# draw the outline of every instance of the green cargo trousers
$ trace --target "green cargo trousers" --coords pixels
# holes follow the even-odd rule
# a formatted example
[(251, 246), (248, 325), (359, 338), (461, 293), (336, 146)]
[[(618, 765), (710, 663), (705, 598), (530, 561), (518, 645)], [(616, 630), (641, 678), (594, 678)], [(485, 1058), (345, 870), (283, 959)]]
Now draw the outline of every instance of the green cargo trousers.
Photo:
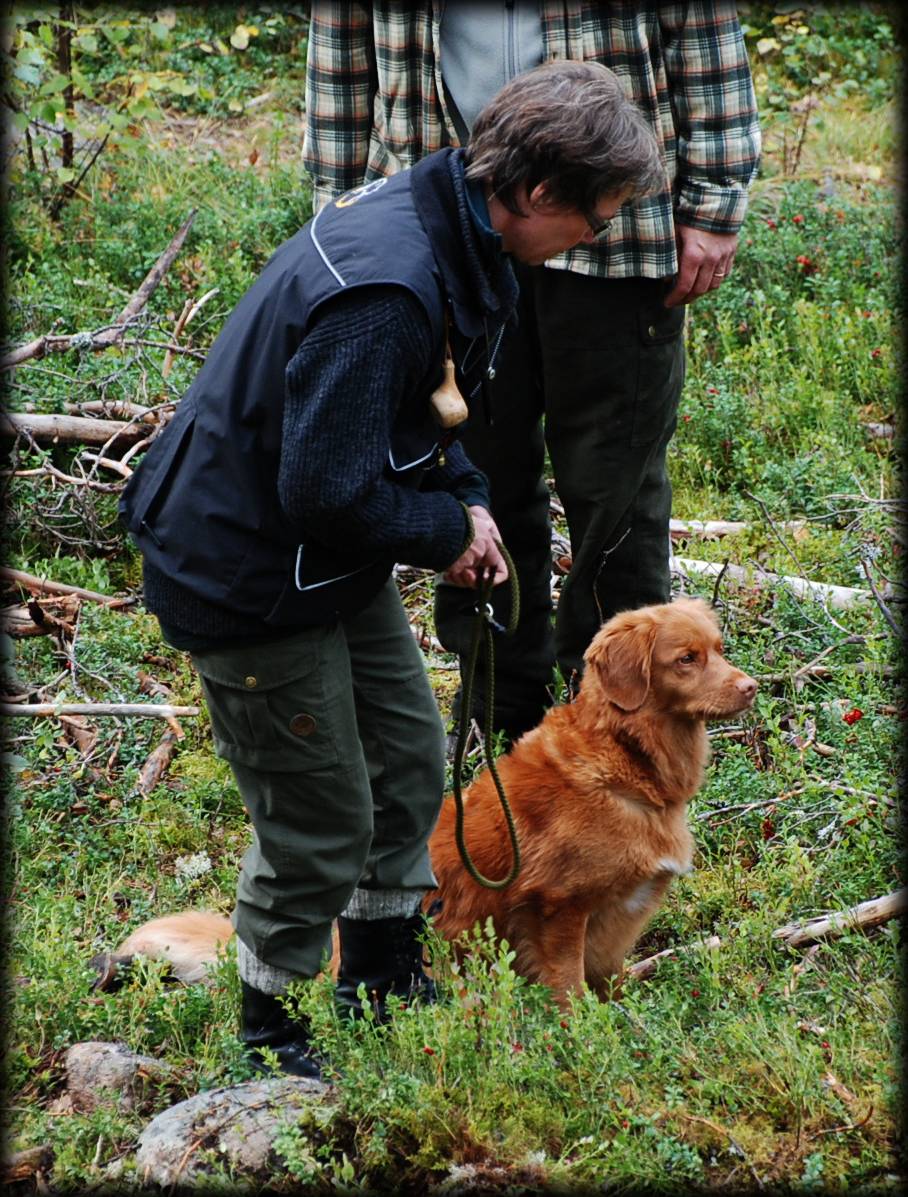
[(330, 946), (331, 923), (345, 907), (355, 888), (426, 890), (436, 885), (426, 844), (441, 807), (444, 785), (444, 731), (420, 651), (413, 636), (394, 581), (390, 580), (361, 614), (264, 644), (192, 653), (207, 701), (217, 754), (228, 761), (252, 823), (253, 841), (243, 859), (233, 920), (238, 936), (259, 960), (301, 976), (316, 975)]
[[(492, 513), (516, 566), (520, 589), (520, 622), (514, 637), (496, 639), (494, 726), (515, 737), (536, 724), (553, 699), (553, 665), (557, 662), (565, 683), (579, 682), (584, 651), (601, 624), (619, 610), (668, 600), (671, 488), (666, 470), (666, 451), (675, 428), (684, 375), (684, 308), (664, 308), (669, 280), (593, 278), (573, 272), (516, 265), (520, 285), (519, 324), (506, 341), (490, 389), (492, 425), (487, 425), (482, 411), (473, 411), (463, 439), (470, 458), (490, 477)], [(436, 633), (447, 650), (467, 656), (472, 628), (472, 595), (440, 581), (435, 592)], [(557, 492), (566, 512), (573, 563), (563, 585), (552, 630), (550, 496), (544, 478), (547, 445)], [(481, 661), (477, 667), (472, 715), (482, 723), (484, 679)], [(499, 623), (507, 623), (509, 587), (496, 588), (493, 603)]]

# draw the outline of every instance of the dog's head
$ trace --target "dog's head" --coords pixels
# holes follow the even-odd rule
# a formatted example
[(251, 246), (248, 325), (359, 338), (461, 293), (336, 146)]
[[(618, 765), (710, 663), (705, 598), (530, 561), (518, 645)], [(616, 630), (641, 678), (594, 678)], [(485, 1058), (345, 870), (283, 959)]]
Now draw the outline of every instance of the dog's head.
[(641, 608), (616, 614), (597, 634), (585, 654), (586, 671), (583, 686), (598, 686), (606, 699), (625, 711), (637, 711), (644, 707), (652, 711), (704, 719), (732, 716), (752, 706), (758, 683), (725, 660), (719, 627), (713, 610), (702, 600), (678, 599), (669, 604)]

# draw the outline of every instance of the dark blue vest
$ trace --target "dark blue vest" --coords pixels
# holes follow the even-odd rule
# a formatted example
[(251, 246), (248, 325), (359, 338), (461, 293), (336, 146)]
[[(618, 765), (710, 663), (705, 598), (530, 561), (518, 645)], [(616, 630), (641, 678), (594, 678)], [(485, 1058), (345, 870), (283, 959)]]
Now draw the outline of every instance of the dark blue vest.
[[(278, 627), (316, 623), (366, 605), (389, 575), (394, 562), (386, 558), (359, 560), (301, 539), (280, 508), (277, 491), (286, 367), (300, 345), (318, 308), (337, 293), (370, 284), (398, 284), (410, 289), (428, 313), (438, 357), (419, 392), (406, 398), (393, 426), (387, 472), (401, 485), (416, 485), (438, 458), (438, 430), (430, 415), (429, 394), (439, 384), (446, 337), (445, 304), (457, 315), (435, 252), (440, 212), (423, 213), (413, 199), (412, 175), (428, 181), (431, 171), (443, 172), (449, 188), (447, 150), (425, 160), (410, 171), (363, 185), (328, 205), (277, 250), (231, 314), (169, 425), (156, 439), (124, 491), (120, 513), (146, 559), (176, 583), (206, 601)], [(448, 225), (448, 238), (455, 239), (459, 230)], [(457, 286), (457, 309), (464, 291)]]

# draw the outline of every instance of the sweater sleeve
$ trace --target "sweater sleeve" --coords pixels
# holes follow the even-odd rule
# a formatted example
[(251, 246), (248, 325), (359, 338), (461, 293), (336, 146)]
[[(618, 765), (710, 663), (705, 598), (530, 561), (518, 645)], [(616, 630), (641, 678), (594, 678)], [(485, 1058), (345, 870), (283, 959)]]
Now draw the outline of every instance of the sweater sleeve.
[(468, 507), (475, 505), (491, 510), (488, 480), (485, 475), (475, 467), (469, 459), (461, 442), (454, 441), (445, 450), (445, 465), (437, 467), (427, 473), (423, 488), (432, 490), (439, 489), (447, 490)]
[[(287, 367), (282, 447), (278, 479), (279, 498), (284, 512), (306, 538), (358, 558), (385, 553), (402, 563), (443, 571), (461, 555), (472, 537), (471, 520), (455, 493), (456, 481), (440, 490), (419, 490), (399, 485), (385, 474), (394, 417), (403, 399), (424, 381), (432, 362), (432, 336), (427, 315), (414, 296), (401, 287), (369, 287), (336, 298), (318, 318)], [(460, 473), (476, 473), (467, 461)]]

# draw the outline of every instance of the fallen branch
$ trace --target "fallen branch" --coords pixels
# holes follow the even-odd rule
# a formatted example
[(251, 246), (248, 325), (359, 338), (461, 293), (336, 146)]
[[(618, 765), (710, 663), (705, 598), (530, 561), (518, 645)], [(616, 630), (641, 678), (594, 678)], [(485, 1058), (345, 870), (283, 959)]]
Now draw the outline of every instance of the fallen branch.
[(144, 422), (130, 423), (65, 415), (28, 413), (3, 413), (0, 417), (0, 436), (10, 439), (26, 434), (38, 443), (53, 442), (95, 444), (105, 445), (109, 442), (134, 442), (147, 436), (148, 428)]
[(14, 582), (35, 593), (40, 594), (74, 595), (87, 600), (102, 603), (114, 609), (132, 604), (137, 600), (133, 598), (119, 598), (108, 596), (83, 588), (38, 577), (17, 569), (0, 566), (0, 580)]
[(201, 713), (198, 707), (159, 704), (101, 703), (68, 703), (56, 704), (52, 703), (30, 704), (0, 703), (0, 714), (8, 716), (47, 717), (56, 717), (62, 715), (72, 715), (150, 717), (170, 718), (196, 716)]
[[(871, 597), (869, 592), (863, 589), (813, 582), (801, 577), (776, 574), (760, 570), (760, 580), (772, 583), (780, 583), (787, 587), (799, 598), (812, 598), (820, 602), (827, 601), (836, 609), (846, 609), (856, 602), (865, 601)], [(736, 581), (746, 584), (750, 579), (748, 570), (741, 566), (696, 560), (672, 556), (672, 567), (683, 572), (715, 576), (724, 569), (728, 576)]]
[(122, 420), (128, 420), (143, 419), (147, 422), (154, 422), (155, 418), (153, 414), (154, 409), (126, 400), (107, 401), (103, 400), (93, 400), (82, 403), (65, 403), (64, 407), (67, 413), (73, 415), (97, 415), (107, 419)]
[(34, 1179), (38, 1173), (48, 1172), (53, 1164), (54, 1156), (53, 1147), (49, 1144), (43, 1144), (16, 1152), (4, 1159), (2, 1166), (2, 1178), (5, 1185)]
[(98, 332), (83, 332), (65, 335), (45, 335), (12, 350), (0, 360), (0, 370), (8, 369), (34, 358), (40, 358), (49, 352), (65, 352), (73, 348), (103, 349), (117, 342), (135, 318), (145, 306), (181, 249), (193, 222), (197, 209), (193, 209), (120, 314), (115, 319), (112, 325)]
[(0, 610), (0, 630), (10, 636), (16, 638), (48, 634), (75, 616), (80, 601), (77, 595), (47, 597), (42, 599), (32, 599), (29, 603), (9, 606)]
[(900, 914), (908, 907), (908, 888), (903, 888), (890, 894), (861, 903), (854, 907), (828, 915), (821, 916), (783, 926), (773, 931), (772, 936), (782, 940), (789, 946), (797, 947), (812, 943), (822, 938), (840, 935), (851, 929), (866, 929), (886, 922)]
[(845, 662), (836, 667), (820, 665), (802, 667), (793, 673), (780, 672), (755, 675), (757, 680), (763, 683), (780, 683), (807, 678), (824, 679), (834, 676), (836, 672), (851, 671), (856, 673), (883, 676), (894, 676), (898, 672), (896, 667), (885, 663), (859, 661), (861, 662)]
[[(900, 914), (908, 907), (908, 887), (891, 894), (861, 903), (853, 908), (781, 927), (772, 932), (772, 938), (782, 939), (788, 946), (797, 947), (812, 943), (821, 938), (836, 937), (852, 929), (868, 929), (888, 921)], [(723, 945), (719, 936), (712, 936), (707, 939), (666, 949), (628, 966), (623, 976), (639, 980), (651, 977), (661, 961), (667, 958), (704, 950), (715, 950)]]
[(686, 954), (696, 951), (717, 949), (722, 945), (719, 936), (712, 936), (704, 940), (688, 945), (668, 948), (629, 966), (625, 971), (625, 976), (638, 980), (650, 977), (656, 970), (661, 960), (681, 954)]
[[(670, 535), (676, 539), (692, 536), (719, 537), (738, 534), (749, 530), (753, 525), (742, 521), (708, 520), (707, 521), (670, 519)], [(806, 521), (801, 520), (783, 522), (780, 526), (793, 531), (797, 531), (805, 526)]]

